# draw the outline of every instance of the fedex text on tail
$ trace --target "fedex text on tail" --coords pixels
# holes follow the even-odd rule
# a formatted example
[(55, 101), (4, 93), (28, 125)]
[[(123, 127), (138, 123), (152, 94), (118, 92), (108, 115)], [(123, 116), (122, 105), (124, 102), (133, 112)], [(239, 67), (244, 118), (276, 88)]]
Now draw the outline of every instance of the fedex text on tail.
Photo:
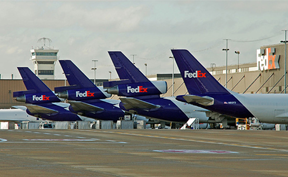
[(193, 73), (189, 73), (189, 71), (184, 71), (184, 78), (206, 78), (206, 73), (202, 73), (201, 71), (195, 70), (197, 71)]
[(137, 88), (133, 88), (130, 86), (128, 86), (127, 89), (127, 93), (142, 93), (147, 92), (147, 89), (149, 88), (143, 88), (143, 86), (138, 86)]
[(86, 91), (83, 93), (79, 92), (81, 91), (76, 91), (76, 97), (94, 97), (94, 93), (89, 92), (91, 91)]
[(50, 97), (45, 96), (47, 95), (42, 95), (39, 97), (38, 97), (35, 95), (34, 94), (32, 98), (34, 102), (35, 101), (42, 101), (49, 100)]

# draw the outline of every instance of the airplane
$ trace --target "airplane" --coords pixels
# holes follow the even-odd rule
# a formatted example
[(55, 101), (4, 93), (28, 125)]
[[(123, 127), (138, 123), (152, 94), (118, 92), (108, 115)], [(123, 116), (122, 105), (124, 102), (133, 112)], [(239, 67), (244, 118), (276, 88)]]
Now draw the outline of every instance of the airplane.
[(187, 122), (191, 118), (199, 118), (199, 122), (202, 123), (213, 122), (213, 120), (209, 120), (205, 113), (206, 109), (204, 109), (178, 101), (173, 97), (160, 97), (160, 94), (163, 94), (167, 92), (167, 83), (164, 81), (150, 81), (122, 52), (118, 51), (108, 51), (117, 72), (121, 81), (112, 81), (103, 83), (104, 89), (107, 89), (107, 93), (115, 94), (119, 96), (125, 96), (120, 98), (121, 102), (119, 106), (123, 110), (131, 112), (136, 113), (143, 116), (158, 120), (180, 123)]
[(239, 94), (231, 91), (222, 86), (201, 64), (187, 49), (172, 49), (173, 54), (189, 93), (189, 95), (180, 95), (176, 97), (177, 100), (195, 105), (209, 110), (213, 112), (238, 118), (256, 117), (263, 123), (288, 123), (288, 95), (284, 94)]
[(23, 79), (24, 84), (27, 90), (25, 91), (21, 91), (13, 92), (13, 96), (17, 101), (26, 103), (25, 107), (26, 112), (30, 115), (44, 119), (55, 121), (74, 121), (89, 120), (84, 117), (80, 117), (66, 109), (69, 104), (65, 103), (60, 103), (61, 101), (34, 73), (28, 68), (28, 67), (17, 67)]
[[(33, 121), (42, 120), (38, 118), (30, 115), (28, 114), (27, 113), (27, 112), (22, 109), (0, 109), (0, 121), (11, 121), (16, 122), (29, 121)], [(26, 110), (26, 107), (25, 108)]]
[(91, 118), (103, 120), (111, 120), (116, 121), (120, 118), (124, 118), (125, 112), (119, 108), (118, 103), (119, 105), (120, 100), (105, 99), (111, 97), (111, 94), (104, 92), (102, 87), (97, 87), (71, 60), (59, 60), (60, 63), (70, 86), (58, 87), (55, 88), (56, 95), (61, 98), (67, 99), (70, 104), (69, 109), (71, 112), (86, 116)]

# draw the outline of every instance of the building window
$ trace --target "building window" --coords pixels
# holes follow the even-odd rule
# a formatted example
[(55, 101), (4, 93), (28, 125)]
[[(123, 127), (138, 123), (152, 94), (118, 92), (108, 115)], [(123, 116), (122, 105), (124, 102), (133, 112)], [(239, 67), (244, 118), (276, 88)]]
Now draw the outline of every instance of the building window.
[[(36, 51), (36, 56), (57, 56), (57, 52), (37, 52)], [(34, 57), (35, 53), (32, 53), (32, 57), (33, 55)]]
[(38, 70), (38, 75), (54, 75), (54, 70)]
[(54, 61), (37, 61), (39, 65), (40, 64), (54, 64)]
[(282, 86), (279, 86), (279, 92), (283, 91), (282, 90)]

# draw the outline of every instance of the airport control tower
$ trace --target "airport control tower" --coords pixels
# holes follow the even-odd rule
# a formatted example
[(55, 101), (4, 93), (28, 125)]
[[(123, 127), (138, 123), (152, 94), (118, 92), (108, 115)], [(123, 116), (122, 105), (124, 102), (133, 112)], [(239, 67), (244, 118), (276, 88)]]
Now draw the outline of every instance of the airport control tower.
[[(38, 42), (42, 42), (45, 44), (41, 47), (39, 47), (35, 49), (31, 49), (31, 60), (33, 61), (34, 67), (34, 72), (41, 80), (50, 79), (54, 80), (55, 70), (55, 64), (57, 60), (58, 59), (57, 54), (59, 50), (51, 48), (50, 45), (50, 44), (52, 41), (48, 38), (43, 37), (38, 40)], [(46, 46), (47, 41), (49, 43), (48, 46)]]

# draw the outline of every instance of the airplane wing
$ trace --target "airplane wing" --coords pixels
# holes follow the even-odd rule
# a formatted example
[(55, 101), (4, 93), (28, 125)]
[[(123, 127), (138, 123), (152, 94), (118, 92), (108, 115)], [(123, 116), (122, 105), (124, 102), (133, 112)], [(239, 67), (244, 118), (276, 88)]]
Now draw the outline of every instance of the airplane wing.
[(186, 95), (182, 97), (189, 103), (195, 102), (196, 103), (200, 104), (204, 106), (210, 106), (214, 104), (214, 98), (213, 98), (206, 96), (200, 97), (202, 96), (190, 95)]
[(102, 99), (100, 100), (114, 105), (121, 103), (120, 102), (120, 100), (108, 99)]
[(58, 113), (58, 111), (56, 110), (41, 106), (37, 105), (30, 104), (26, 104), (27, 109), (32, 113), (35, 114), (39, 113), (48, 114)]
[(94, 105), (89, 104), (84, 102), (78, 101), (69, 101), (69, 102), (72, 107), (74, 111), (79, 111), (79, 112), (83, 111), (94, 112), (102, 111), (105, 109), (96, 106)]
[(24, 111), (28, 110), (27, 109), (27, 107), (25, 106), (12, 106), (13, 108), (20, 109)]
[(120, 98), (121, 102), (122, 102), (124, 107), (126, 108), (124, 109), (148, 109), (146, 110), (157, 109), (161, 107), (161, 106), (153, 104), (150, 103), (145, 101), (130, 97), (126, 97), (124, 98)]
[(68, 103), (58, 102), (54, 102), (53, 104), (63, 108), (67, 108), (71, 105)]
[(288, 112), (287, 112), (274, 116), (277, 118), (288, 118)]

